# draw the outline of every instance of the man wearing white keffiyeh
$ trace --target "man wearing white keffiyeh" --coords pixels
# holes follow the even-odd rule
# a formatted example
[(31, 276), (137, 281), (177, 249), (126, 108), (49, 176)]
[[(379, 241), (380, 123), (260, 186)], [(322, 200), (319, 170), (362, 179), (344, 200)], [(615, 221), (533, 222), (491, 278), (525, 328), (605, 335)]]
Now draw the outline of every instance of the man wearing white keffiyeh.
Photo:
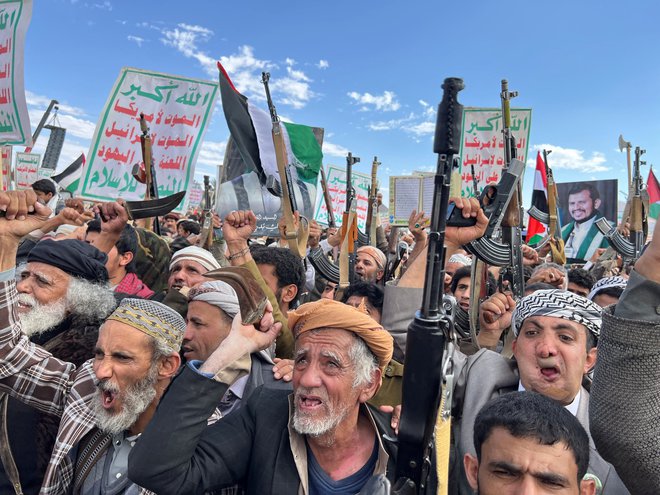
[[(587, 432), (589, 431), (588, 415), (589, 393), (582, 385), (584, 377), (595, 365), (597, 354), (596, 346), (601, 327), (601, 308), (593, 302), (573, 293), (558, 289), (535, 291), (514, 305), (510, 299), (494, 297), (502, 302), (499, 314), (493, 309), (491, 317), (501, 328), (511, 325), (516, 338), (513, 343), (513, 361), (485, 348), (470, 357), (458, 356), (455, 374), (458, 378), (454, 393), (454, 436), (457, 440), (458, 458), (462, 459), (467, 454), (474, 455), (473, 430), (476, 414), (489, 399), (516, 390), (537, 392), (562, 404), (578, 419)], [(612, 466), (606, 463), (592, 447), (588, 472), (585, 479), (592, 479), (599, 494), (624, 494), (628, 493)], [(458, 493), (470, 493), (463, 466), (455, 466), (460, 469)]]

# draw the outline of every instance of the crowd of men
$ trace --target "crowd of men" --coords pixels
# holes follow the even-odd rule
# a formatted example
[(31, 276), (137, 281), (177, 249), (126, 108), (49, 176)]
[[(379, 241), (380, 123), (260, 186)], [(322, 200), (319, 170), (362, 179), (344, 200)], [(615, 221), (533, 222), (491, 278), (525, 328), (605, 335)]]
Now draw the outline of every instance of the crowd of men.
[[(146, 223), (132, 222), (121, 203), (84, 204), (77, 199), (56, 207), (50, 186), (39, 181), (32, 190), (0, 192), (0, 467), (0, 494), (53, 494), (329, 494), (384, 493), (397, 481), (398, 433), (406, 358), (406, 332), (422, 302), (427, 259), (428, 220), (422, 213), (412, 215), (407, 230), (378, 225), (380, 244), (357, 248), (351, 286), (341, 287), (276, 239), (255, 238), (256, 216), (248, 210), (213, 218), (213, 245), (205, 250), (199, 217), (170, 213), (160, 220), (160, 236)], [(448, 473), (431, 472), (423, 493), (482, 493), (651, 494), (660, 491), (660, 365), (660, 235), (657, 231), (638, 260), (601, 262), (599, 249), (586, 266), (556, 265), (530, 246), (523, 246), (526, 284), (525, 297), (516, 298), (502, 286), (498, 267), (489, 267), (482, 301), (472, 295), (474, 258), (461, 247), (484, 234), (488, 221), (476, 199), (454, 199), (457, 208), (477, 225), (446, 228), (444, 290), (453, 297), (456, 349), (451, 355), (451, 440), (448, 453), (434, 452), (431, 457), (449, 456)], [(330, 261), (341, 244), (341, 234), (311, 222), (308, 249), (324, 251)], [(478, 332), (471, 331), (468, 313), (478, 304)]]

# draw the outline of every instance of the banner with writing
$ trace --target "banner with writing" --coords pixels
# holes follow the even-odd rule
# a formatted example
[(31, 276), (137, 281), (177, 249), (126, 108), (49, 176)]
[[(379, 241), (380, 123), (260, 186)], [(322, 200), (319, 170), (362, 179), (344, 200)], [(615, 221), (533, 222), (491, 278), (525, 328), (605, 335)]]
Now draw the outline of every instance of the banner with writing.
[(32, 0), (3, 0), (0, 4), (0, 143), (31, 146), (32, 142), (30, 123), (27, 108), (24, 85), (24, 52), (25, 38), (32, 12)]
[[(474, 183), (474, 177), (477, 183), (478, 195), (485, 186), (499, 182), (504, 165), (504, 145), (502, 129), (502, 114), (501, 109), (491, 108), (465, 108), (463, 115), (463, 121), (460, 154), (461, 196), (466, 197), (475, 196)], [(531, 109), (511, 109), (511, 127), (512, 133), (516, 140), (517, 158), (526, 163), (531, 125)]]
[(27, 189), (31, 187), (31, 184), (40, 179), (39, 174), (39, 170), (41, 155), (32, 153), (24, 153), (16, 152), (15, 175), (16, 190)]
[[(337, 227), (341, 227), (342, 223), (342, 216), (345, 211), (346, 207), (345, 201), (346, 197), (346, 171), (331, 165), (328, 166), (327, 177), (328, 188), (332, 202), (334, 216)], [(355, 189), (357, 204), (358, 227), (361, 231), (365, 232), (368, 207), (369, 193), (369, 188), (371, 184), (371, 178), (369, 175), (352, 171), (352, 184)], [(318, 201), (314, 218), (317, 222), (323, 225), (328, 225), (328, 217), (326, 205), (322, 194), (319, 194), (320, 201)]]
[[(131, 174), (134, 164), (142, 162), (139, 119), (142, 112), (147, 122), (152, 143), (152, 160), (159, 197), (164, 197), (190, 188), (195, 164), (202, 142), (204, 134), (210, 120), (218, 90), (217, 83), (152, 72), (131, 68), (123, 68), (114, 85), (96, 128), (79, 193), (81, 197), (92, 200), (113, 200), (117, 198), (135, 200), (144, 198), (145, 186), (137, 182)], [(182, 211), (182, 204), (176, 211)]]
[(204, 195), (204, 189), (203, 185), (195, 181), (189, 190), (185, 201), (186, 205), (186, 209), (195, 208), (199, 207)]
[(12, 190), (12, 185), (11, 183), (12, 179), (11, 169), (12, 157), (12, 146), (7, 145), (0, 148), (1, 169), (2, 189), (3, 191)]

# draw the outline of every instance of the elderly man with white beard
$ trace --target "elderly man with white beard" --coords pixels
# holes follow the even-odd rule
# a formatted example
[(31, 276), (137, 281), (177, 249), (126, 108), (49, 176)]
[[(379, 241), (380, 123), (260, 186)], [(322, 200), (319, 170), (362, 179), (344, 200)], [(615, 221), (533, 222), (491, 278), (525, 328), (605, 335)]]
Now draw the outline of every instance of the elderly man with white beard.
[[(186, 323), (175, 311), (157, 302), (126, 298), (100, 328), (92, 359), (79, 366), (57, 359), (44, 349), (31, 342), (21, 331), (14, 270), (16, 250), (20, 238), (28, 232), (40, 227), (48, 217), (49, 209), (37, 202), (34, 193), (29, 191), (0, 192), (0, 210), (6, 210), (4, 218), (0, 218), (0, 391), (6, 392), (38, 410), (60, 418), (56, 440), (40, 491), (44, 494), (79, 493), (86, 495), (105, 493), (121, 494), (150, 493), (130, 482), (126, 477), (128, 453), (151, 418), (164, 391), (180, 365), (179, 349)], [(103, 205), (103, 213), (112, 223), (118, 216), (119, 206), (114, 203)], [(34, 270), (29, 277), (45, 275)]]
[(129, 477), (137, 483), (162, 495), (214, 492), (226, 486), (241, 482), (248, 494), (268, 494), (331, 493), (361, 493), (371, 476), (385, 474), (393, 478), (396, 453), (389, 417), (366, 404), (380, 386), (383, 371), (391, 359), (394, 343), (388, 332), (369, 316), (352, 307), (333, 300), (322, 299), (303, 305), (289, 313), (288, 324), (295, 339), (295, 364), (293, 374), (293, 394), (283, 390), (256, 389), (242, 408), (207, 428), (206, 419), (216, 407), (218, 399), (241, 374), (235, 363), (242, 355), (268, 346), (276, 336), (269, 330), (233, 325), (230, 333), (199, 368), (190, 363), (174, 381), (129, 459)]
[[(27, 264), (19, 268), (18, 295), (18, 313), (22, 329), (31, 341), (46, 348), (57, 358), (79, 365), (92, 357), (99, 327), (117, 304), (107, 284), (107, 272), (104, 266), (106, 256), (95, 248), (79, 240), (66, 240), (58, 242), (51, 240), (43, 240), (34, 247), (27, 258)], [(24, 493), (31, 494), (38, 492), (54, 444), (58, 421), (51, 416), (43, 414), (13, 398), (3, 397), (0, 412), (0, 443), (8, 447), (0, 469), (0, 493), (11, 493), (16, 486), (21, 486)]]

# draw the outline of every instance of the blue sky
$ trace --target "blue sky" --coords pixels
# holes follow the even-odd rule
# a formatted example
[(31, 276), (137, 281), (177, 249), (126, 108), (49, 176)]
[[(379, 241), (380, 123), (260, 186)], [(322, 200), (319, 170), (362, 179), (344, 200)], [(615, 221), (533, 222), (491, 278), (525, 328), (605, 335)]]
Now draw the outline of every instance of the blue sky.
[[(654, 144), (659, 136), (660, 36), (656, 23), (660, 10), (658, 2), (565, 1), (543, 2), (344, 1), (321, 2), (201, 1), (37, 0), (26, 39), (25, 82), (32, 125), (36, 126), (51, 97), (60, 101), (59, 121), (69, 130), (60, 168), (71, 162), (82, 151), (87, 153), (96, 122), (121, 67), (126, 66), (217, 81), (216, 59), (222, 61), (239, 90), (256, 103), (263, 100), (260, 71), (271, 71), (272, 93), (280, 114), (293, 122), (325, 127), (324, 164), (344, 165), (347, 150), (363, 159), (357, 170), (369, 173), (374, 154), (382, 163), (379, 178), (385, 187), (387, 176), (436, 167), (432, 144), (436, 108), (441, 96), (440, 86), (445, 76), (463, 77), (466, 87), (459, 97), (465, 106), (499, 106), (500, 79), (508, 78), (510, 88), (520, 92), (512, 106), (532, 108), (529, 162), (534, 160), (537, 147), (553, 148), (551, 160), (557, 182), (619, 178), (619, 190), (625, 190), (626, 158), (617, 148), (618, 134), (647, 150), (646, 162), (660, 166)], [(229, 131), (218, 103), (197, 164), (196, 175), (213, 174), (221, 161)], [(525, 184), (526, 207), (531, 195), (533, 169), (528, 169)], [(46, 146), (45, 136), (34, 149), (38, 152)]]

